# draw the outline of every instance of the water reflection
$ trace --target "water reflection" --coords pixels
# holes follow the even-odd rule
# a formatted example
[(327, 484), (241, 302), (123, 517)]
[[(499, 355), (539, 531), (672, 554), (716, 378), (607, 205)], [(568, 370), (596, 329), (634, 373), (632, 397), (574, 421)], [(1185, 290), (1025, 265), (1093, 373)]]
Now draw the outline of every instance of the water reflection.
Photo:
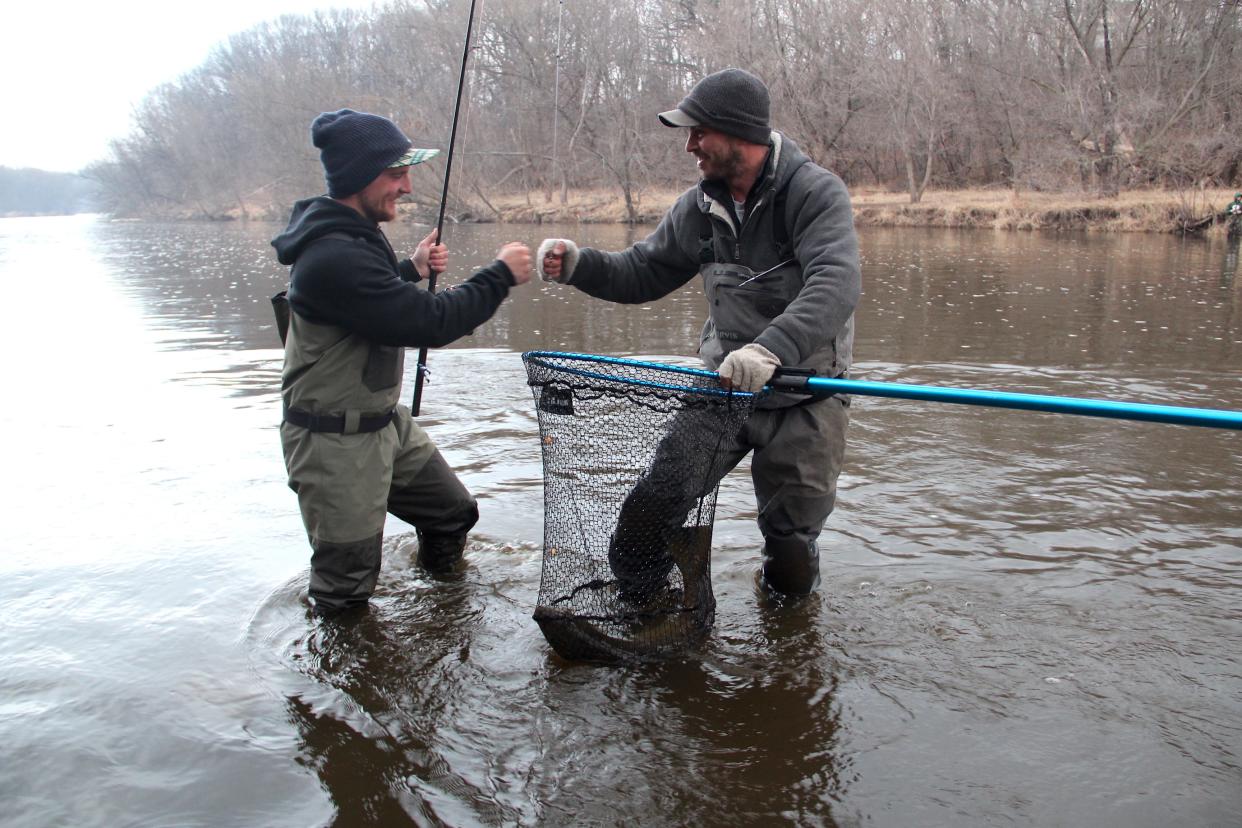
[[(461, 580), (434, 585), (405, 564), (394, 564), (381, 581), (392, 586), (363, 614), (340, 621), (313, 621), (299, 602), (271, 605), (263, 629), (282, 616), (288, 633), (304, 630), (284, 651), (283, 664), (313, 681), (286, 699), (289, 716), (301, 735), (304, 763), (314, 770), (336, 807), (335, 824), (751, 824), (782, 813), (800, 823), (834, 824), (830, 814), (847, 789), (835, 750), (838, 716), (835, 644), (822, 638), (824, 605), (817, 599), (784, 603), (750, 595), (746, 616), (730, 621), (711, 648), (700, 656), (639, 670), (564, 663), (531, 636), (527, 607), (515, 583), (482, 561)], [(534, 550), (509, 550), (524, 566), (535, 563)], [(400, 550), (388, 549), (386, 559), (401, 558)]]
[(1228, 287), (1233, 285), (1236, 279), (1239, 256), (1239, 248), (1242, 243), (1242, 234), (1235, 234), (1225, 242), (1224, 264), (1222, 268), (1221, 279), (1222, 287)]

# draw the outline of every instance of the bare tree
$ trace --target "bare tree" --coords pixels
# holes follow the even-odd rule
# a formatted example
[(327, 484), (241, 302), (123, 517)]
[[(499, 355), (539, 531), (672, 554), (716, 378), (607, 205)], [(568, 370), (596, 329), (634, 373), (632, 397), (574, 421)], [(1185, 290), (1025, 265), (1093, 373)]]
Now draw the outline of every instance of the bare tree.
[[(1107, 196), (1126, 186), (1231, 184), (1242, 174), (1242, 25), (1238, 0), (760, 0), (490, 0), (479, 6), (449, 201), (450, 215), (461, 218), (491, 210), (502, 192), (565, 200), (570, 189), (608, 189), (619, 196), (631, 221), (644, 217), (643, 196), (652, 187), (679, 187), (688, 180), (684, 146), (655, 119), (709, 71), (739, 65), (764, 77), (772, 93), (773, 124), (846, 178), (902, 189), (917, 203), (930, 186), (990, 185), (1063, 189), (1084, 186)], [(214, 217), (276, 211), (324, 185), (307, 127), (317, 113), (345, 106), (389, 115), (421, 146), (447, 147), (469, 0), (398, 0), (366, 12), (338, 11), (279, 18), (228, 38), (196, 69), (152, 91), (134, 113), (132, 130), (112, 143), (112, 159), (91, 168), (116, 212), (161, 212)], [(439, 202), (442, 167), (434, 163), (416, 169), (414, 201), (429, 211)]]
[(871, 91), (885, 113), (890, 139), (899, 154), (911, 203), (918, 203), (931, 180), (939, 142), (947, 132), (955, 91), (951, 79), (956, 48), (948, 36), (943, 4), (912, 0), (888, 7), (874, 18), (876, 52), (871, 63)]
[(1062, 18), (1085, 65), (1086, 72), (1081, 85), (1072, 85), (1079, 111), (1080, 144), (1089, 159), (1098, 191), (1101, 195), (1112, 196), (1118, 193), (1118, 170), (1121, 159), (1133, 153), (1134, 147), (1123, 132), (1120, 118), (1122, 87), (1119, 77), (1122, 67), (1149, 21), (1153, 0), (1061, 0)]

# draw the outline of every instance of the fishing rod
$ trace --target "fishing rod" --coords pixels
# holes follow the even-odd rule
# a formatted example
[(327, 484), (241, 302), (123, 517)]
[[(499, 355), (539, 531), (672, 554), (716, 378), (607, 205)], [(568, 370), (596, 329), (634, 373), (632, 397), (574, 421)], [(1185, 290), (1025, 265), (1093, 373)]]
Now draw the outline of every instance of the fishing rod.
[(1242, 411), (1158, 405), (1129, 402), (939, 387), (882, 382), (823, 378), (787, 369), (779, 369), (768, 385), (774, 390), (806, 394), (816, 398), (824, 398), (837, 394), (850, 394), (1070, 414), (1130, 420), (1242, 430)]
[[(449, 189), (449, 185), (457, 131), (475, 14), (476, 0), (471, 0), (467, 28), (460, 67), (460, 71), (454, 108), (438, 219), (436, 226), (436, 244), (443, 243), (442, 231)], [(427, 365), (428, 348), (424, 346), (419, 349), (417, 363), (414, 393), (411, 405), (411, 415), (418, 416), (420, 412), (422, 391), (425, 377), (430, 375)], [(436, 270), (431, 269), (427, 290), (434, 295), (438, 274)]]

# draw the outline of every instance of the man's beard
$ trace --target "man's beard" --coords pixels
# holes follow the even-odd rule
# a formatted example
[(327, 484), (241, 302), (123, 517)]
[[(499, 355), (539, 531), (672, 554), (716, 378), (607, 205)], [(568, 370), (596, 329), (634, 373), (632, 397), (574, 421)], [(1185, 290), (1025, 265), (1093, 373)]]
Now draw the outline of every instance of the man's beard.
[(728, 181), (740, 174), (743, 166), (743, 156), (740, 148), (730, 144), (722, 155), (711, 155), (704, 153), (704, 165), (700, 170), (701, 176), (705, 179), (716, 179)]
[(395, 218), (396, 208), (394, 201), (389, 208), (387, 199), (382, 197), (371, 199), (364, 196), (359, 199), (363, 215), (376, 223), (391, 221)]

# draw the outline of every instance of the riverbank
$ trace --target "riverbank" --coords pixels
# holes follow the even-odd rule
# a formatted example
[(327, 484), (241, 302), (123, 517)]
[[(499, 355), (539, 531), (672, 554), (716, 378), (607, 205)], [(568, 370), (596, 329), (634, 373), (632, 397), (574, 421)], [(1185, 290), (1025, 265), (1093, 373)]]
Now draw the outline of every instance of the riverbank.
[[(1090, 194), (1025, 192), (996, 189), (927, 191), (919, 203), (911, 205), (908, 194), (863, 188), (850, 192), (857, 226), (913, 226), (960, 228), (985, 228), (1009, 230), (1081, 230), (1107, 232), (1136, 232), (1224, 234), (1227, 226), (1221, 221), (1212, 222), (1212, 217), (1222, 215), (1235, 191), (1223, 189), (1185, 191), (1137, 190), (1124, 192), (1113, 198), (1101, 198)], [(612, 191), (573, 191), (562, 205), (557, 194), (547, 201), (541, 194), (501, 196), (490, 200), (491, 209), (481, 220), (514, 223), (624, 223), (628, 217), (623, 199)], [(681, 191), (644, 191), (635, 204), (639, 223), (655, 223)]]
[[(860, 187), (850, 190), (855, 222), (858, 227), (921, 227), (989, 229), (1027, 231), (1067, 230), (1097, 232), (1151, 232), (1225, 237), (1228, 229), (1226, 210), (1236, 190), (1222, 188), (1180, 191), (1157, 189), (1127, 191), (1108, 199), (1085, 193), (1052, 193), (983, 188), (963, 190), (926, 191), (918, 204), (911, 204), (907, 193)], [(649, 189), (635, 195), (632, 215), (616, 190), (573, 190), (561, 204), (559, 193), (532, 192), (491, 196), (485, 201), (449, 213), (445, 218), (459, 223), (568, 224), (656, 224), (682, 190)], [(235, 207), (205, 216), (201, 210), (171, 210), (145, 217), (184, 220), (287, 220), (288, 205), (249, 205), (244, 213)], [(424, 202), (400, 204), (403, 218), (426, 224), (437, 221), (439, 205)]]

